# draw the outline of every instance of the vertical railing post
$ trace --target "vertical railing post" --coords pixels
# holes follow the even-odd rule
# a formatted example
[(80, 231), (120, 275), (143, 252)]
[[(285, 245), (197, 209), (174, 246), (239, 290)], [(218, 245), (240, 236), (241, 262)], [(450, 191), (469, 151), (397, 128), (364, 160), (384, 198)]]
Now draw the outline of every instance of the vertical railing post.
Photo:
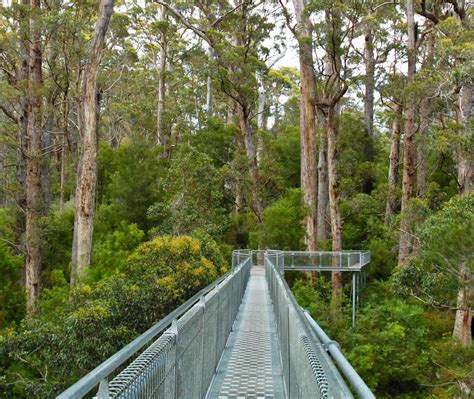
[(172, 323), (169, 331), (175, 335), (175, 355), (174, 374), (174, 399), (179, 399), (178, 396), (178, 324), (177, 319), (173, 319)]
[(355, 327), (356, 315), (356, 310), (355, 306), (356, 298), (356, 275), (354, 271), (352, 274), (352, 325), (353, 329)]
[(97, 394), (97, 399), (108, 399), (110, 398), (109, 391), (109, 382), (107, 377), (103, 379), (100, 382)]
[(205, 374), (204, 350), (205, 350), (204, 346), (205, 336), (204, 332), (206, 319), (205, 321), (206, 315), (206, 300), (204, 295), (202, 295), (199, 301), (199, 305), (202, 309), (202, 317), (201, 340), (201, 379), (200, 381), (196, 381), (196, 384), (199, 384), (199, 392), (202, 397), (205, 394), (203, 386), (203, 381)]

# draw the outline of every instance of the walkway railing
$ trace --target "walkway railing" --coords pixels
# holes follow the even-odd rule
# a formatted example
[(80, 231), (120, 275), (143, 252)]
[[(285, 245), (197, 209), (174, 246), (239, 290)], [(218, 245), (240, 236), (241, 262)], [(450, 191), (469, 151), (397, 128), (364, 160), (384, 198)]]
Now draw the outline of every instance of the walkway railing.
[(371, 399), (375, 397), (341, 352), (336, 342), (332, 341), (310, 316), (299, 306), (284, 278), (286, 251), (265, 251), (265, 270), (274, 309), (281, 352), (285, 384), (289, 398), (349, 398), (353, 397), (345, 382), (334, 365), (334, 361), (351, 386), (362, 399)]
[[(97, 399), (152, 397), (184, 399), (196, 399), (204, 396), (214, 374), (218, 362), (223, 351), (241, 302), (249, 277), (252, 260), (250, 251), (236, 252), (239, 261), (231, 271), (198, 293), (125, 347), (58, 396), (58, 399), (81, 398), (99, 385)], [(122, 371), (115, 375), (128, 361), (146, 347), (153, 339), (157, 339)]]

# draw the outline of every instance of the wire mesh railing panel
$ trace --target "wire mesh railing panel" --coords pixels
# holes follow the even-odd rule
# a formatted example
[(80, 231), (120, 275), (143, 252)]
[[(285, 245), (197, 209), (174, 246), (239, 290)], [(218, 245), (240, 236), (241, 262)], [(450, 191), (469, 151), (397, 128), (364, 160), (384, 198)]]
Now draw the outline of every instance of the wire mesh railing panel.
[(111, 398), (134, 398), (139, 397), (138, 393), (143, 397), (154, 397), (160, 392), (169, 395), (168, 397), (174, 397), (174, 383), (170, 384), (170, 379), (174, 380), (174, 367), (176, 356), (175, 344), (176, 336), (170, 332), (166, 332), (156, 341), (129, 366), (114, 378), (109, 385), (109, 394)]
[(351, 393), (344, 381), (337, 371), (322, 347), (320, 342), (309, 326), (302, 311), (285, 282), (282, 273), (285, 259), (283, 251), (279, 254), (275, 251), (269, 251), (265, 259), (266, 276), (273, 304), (281, 353), (283, 372), (287, 393), (290, 398), (351, 398)]
[(107, 385), (104, 392), (99, 389), (98, 398), (132, 398), (195, 399), (204, 397), (223, 351), (242, 298), (249, 276), (252, 264), (250, 254), (239, 254), (240, 261), (225, 279), (218, 284), (184, 313), (157, 339)]
[(180, 398), (198, 399), (201, 395), (202, 372), (203, 354), (203, 329), (204, 305), (201, 304), (192, 309), (179, 320), (177, 328), (176, 371), (176, 395)]
[(226, 341), (230, 331), (229, 327), (231, 319), (230, 311), (231, 295), (231, 285), (227, 280), (223, 285), (220, 290), (219, 297), (219, 303), (217, 319), (217, 351), (220, 355), (222, 353), (225, 347)]
[(219, 303), (219, 292), (214, 291), (207, 295), (205, 303), (206, 303), (204, 311), (204, 317), (203, 346), (206, 350), (203, 351), (201, 397), (203, 397), (212, 379), (218, 360), (218, 356), (219, 355), (217, 348), (217, 327)]

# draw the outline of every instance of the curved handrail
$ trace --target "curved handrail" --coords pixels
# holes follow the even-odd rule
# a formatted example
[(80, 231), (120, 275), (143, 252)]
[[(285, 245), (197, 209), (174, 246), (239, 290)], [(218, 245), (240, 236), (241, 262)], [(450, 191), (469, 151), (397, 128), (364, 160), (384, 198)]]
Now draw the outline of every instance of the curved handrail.
[[(336, 364), (338, 369), (344, 376), (353, 388), (362, 399), (375, 399), (374, 395), (369, 388), (348, 361), (340, 350), (336, 342), (332, 341), (305, 309), (301, 308), (297, 302), (288, 285), (281, 273), (282, 268), (280, 264), (275, 265), (268, 257), (269, 265), (277, 271), (277, 275), (283, 286), (287, 294), (288, 299), (296, 311), (297, 315), (303, 323), (314, 335), (327, 351)], [(282, 258), (286, 251), (274, 250), (268, 250), (268, 255)]]
[[(234, 274), (237, 268), (228, 272), (206, 287), (201, 290), (188, 300), (155, 324), (142, 334), (91, 371), (74, 384), (57, 396), (57, 399), (74, 399), (82, 397), (96, 387), (102, 381), (112, 374), (118, 368), (143, 348), (149, 342), (171, 325), (173, 321), (181, 316), (185, 313), (201, 299), (201, 297), (214, 289), (228, 277)], [(240, 265), (246, 261), (244, 260)]]

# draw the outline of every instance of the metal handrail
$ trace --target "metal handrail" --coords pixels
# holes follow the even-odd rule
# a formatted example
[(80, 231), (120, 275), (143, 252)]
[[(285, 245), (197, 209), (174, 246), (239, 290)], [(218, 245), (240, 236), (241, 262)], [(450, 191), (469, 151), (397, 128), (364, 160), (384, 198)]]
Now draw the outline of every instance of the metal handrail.
[(335, 341), (331, 340), (321, 327), (316, 322), (311, 316), (307, 310), (303, 309), (304, 314), (307, 320), (326, 349), (330, 354), (339, 369), (362, 399), (375, 399), (375, 396), (356, 371), (342, 353), (339, 348), (339, 346)]
[(201, 290), (192, 297), (154, 325), (119, 351), (106, 360), (63, 392), (57, 396), (57, 399), (74, 399), (82, 397), (93, 389), (103, 380), (109, 376), (124, 363), (143, 348), (149, 342), (171, 325), (173, 321), (181, 316), (200, 300), (201, 297), (215, 288), (224, 280), (235, 272), (235, 269), (228, 272), (206, 287)]
[[(277, 274), (287, 294), (287, 296), (292, 306), (301, 320), (303, 320), (310, 330), (330, 355), (339, 370), (344, 376), (353, 388), (362, 399), (375, 399), (375, 396), (369, 388), (348, 361), (340, 350), (338, 345), (335, 341), (331, 340), (328, 336), (310, 315), (307, 311), (299, 306), (286, 281), (282, 276)], [(279, 257), (283, 257), (286, 251), (270, 250), (267, 254)], [(274, 263), (267, 258), (269, 262), (269, 265), (279, 272), (278, 267)]]

